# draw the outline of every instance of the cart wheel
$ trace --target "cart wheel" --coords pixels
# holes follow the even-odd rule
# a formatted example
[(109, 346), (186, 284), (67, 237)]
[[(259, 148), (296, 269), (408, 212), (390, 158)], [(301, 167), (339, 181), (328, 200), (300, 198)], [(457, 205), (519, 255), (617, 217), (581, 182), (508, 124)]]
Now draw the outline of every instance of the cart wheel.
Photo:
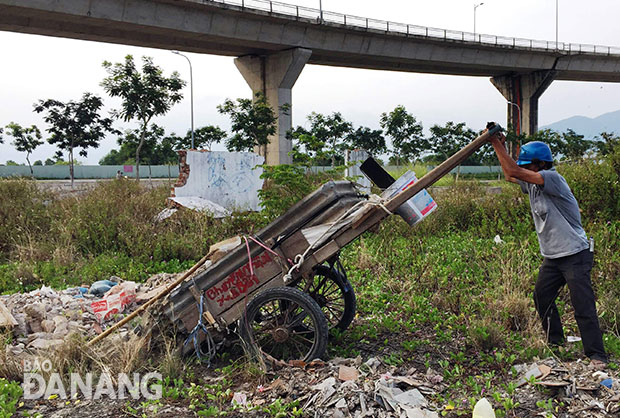
[(326, 319), (317, 303), (309, 296), (296, 288), (288, 287), (276, 287), (260, 292), (249, 302), (240, 322), (240, 334), (247, 346), (259, 349), (264, 354), (282, 361), (297, 360), (311, 361), (316, 358), (320, 358), (325, 353), (328, 339), (328, 327)]
[[(356, 308), (356, 297), (353, 288), (345, 276), (335, 269), (325, 265), (319, 265), (313, 270), (314, 274), (310, 287), (307, 292), (318, 304), (321, 308), (327, 320), (330, 329), (336, 328), (341, 331), (345, 331), (354, 319)], [(297, 288), (304, 290), (307, 283), (302, 280), (295, 284)]]

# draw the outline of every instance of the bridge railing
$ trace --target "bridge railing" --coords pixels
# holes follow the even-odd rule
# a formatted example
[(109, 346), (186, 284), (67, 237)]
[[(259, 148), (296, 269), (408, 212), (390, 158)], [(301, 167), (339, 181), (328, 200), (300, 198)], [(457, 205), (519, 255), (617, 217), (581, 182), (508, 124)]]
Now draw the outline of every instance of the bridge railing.
[(620, 47), (615, 47), (586, 44), (581, 44), (518, 38), (475, 33), (421, 26), (388, 21), (343, 14), (275, 1), (265, 0), (188, 0), (193, 2), (206, 4), (213, 3), (235, 6), (245, 9), (260, 11), (314, 21), (318, 24), (326, 23), (364, 29), (381, 31), (409, 36), (427, 37), (440, 40), (468, 42), (492, 46), (518, 47), (533, 50), (558, 51), (569, 53), (585, 53), (601, 55), (620, 55)]

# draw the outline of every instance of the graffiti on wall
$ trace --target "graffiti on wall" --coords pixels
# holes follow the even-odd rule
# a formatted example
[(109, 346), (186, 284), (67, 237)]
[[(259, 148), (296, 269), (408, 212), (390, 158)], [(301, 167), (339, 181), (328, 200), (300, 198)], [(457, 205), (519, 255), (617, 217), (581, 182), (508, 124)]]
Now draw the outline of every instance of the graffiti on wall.
[(229, 210), (260, 210), (260, 204), (257, 191), (262, 188), (263, 181), (260, 177), (263, 171), (259, 166), (264, 163), (264, 157), (247, 152), (193, 151), (187, 151), (185, 162), (189, 169), (188, 175), (183, 186), (175, 187), (173, 193), (175, 201), (182, 201), (192, 197), (192, 201), (206, 200)]

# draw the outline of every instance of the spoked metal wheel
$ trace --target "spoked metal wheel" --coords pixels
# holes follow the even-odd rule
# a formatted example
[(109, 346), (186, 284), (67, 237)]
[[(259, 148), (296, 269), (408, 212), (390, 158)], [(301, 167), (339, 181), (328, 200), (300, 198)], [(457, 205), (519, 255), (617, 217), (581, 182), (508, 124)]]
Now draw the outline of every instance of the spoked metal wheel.
[(296, 284), (296, 287), (309, 294), (317, 303), (321, 308), (327, 320), (330, 329), (346, 330), (353, 320), (356, 312), (356, 299), (354, 291), (351, 285), (343, 274), (332, 267), (325, 265), (319, 265), (313, 271), (314, 274), (308, 287), (307, 281), (302, 280)]
[(262, 354), (282, 361), (297, 360), (309, 361), (321, 357), (325, 353), (328, 337), (328, 327), (326, 319), (317, 303), (309, 296), (297, 289), (290, 287), (276, 287), (261, 292), (251, 300), (240, 321), (240, 333), (243, 340), (250, 349)]

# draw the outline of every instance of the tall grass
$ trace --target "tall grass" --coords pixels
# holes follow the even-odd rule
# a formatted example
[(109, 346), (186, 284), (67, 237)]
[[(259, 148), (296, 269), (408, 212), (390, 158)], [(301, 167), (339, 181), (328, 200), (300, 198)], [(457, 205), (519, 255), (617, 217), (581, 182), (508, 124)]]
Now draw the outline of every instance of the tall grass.
[(182, 209), (173, 216), (161, 222), (155, 221), (155, 216), (166, 207), (167, 188), (147, 189), (132, 181), (120, 181), (102, 182), (85, 196), (59, 199), (38, 189), (34, 181), (24, 180), (1, 180), (0, 191), (5, 198), (0, 201), (0, 263), (0, 293), (28, 290), (44, 284), (59, 286), (74, 285), (106, 278), (113, 274), (123, 276), (127, 279), (140, 280), (160, 271), (172, 272), (185, 268), (205, 254), (212, 243), (236, 234), (255, 231), (267, 222), (261, 214), (235, 214), (229, 218), (218, 220), (205, 213)]

